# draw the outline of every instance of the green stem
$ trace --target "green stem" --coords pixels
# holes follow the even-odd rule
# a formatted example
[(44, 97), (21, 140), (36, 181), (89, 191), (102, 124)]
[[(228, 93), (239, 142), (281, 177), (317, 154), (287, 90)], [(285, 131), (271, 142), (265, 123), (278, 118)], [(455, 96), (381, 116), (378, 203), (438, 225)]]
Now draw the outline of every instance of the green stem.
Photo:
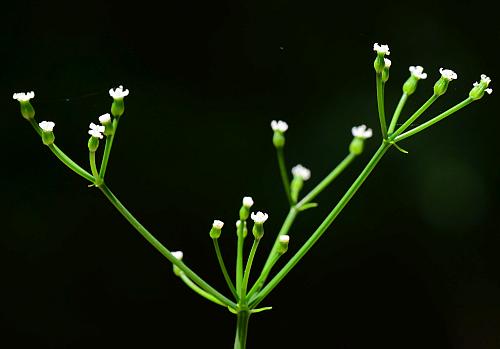
[(417, 133), (422, 131), (452, 114), (461, 109), (469, 104), (474, 101), (469, 96), (468, 98), (446, 111), (430, 120), (409, 131), (398, 136), (393, 139), (396, 143), (402, 140), (412, 136)]
[(61, 150), (54, 144), (52, 144), (48, 146), (51, 151), (55, 154), (57, 158), (61, 161), (69, 168), (84, 178), (93, 183), (95, 181), (93, 176), (78, 165), (72, 160)]
[(256, 252), (260, 241), (260, 239), (254, 239), (250, 253), (247, 262), (245, 269), (244, 276), (242, 284), (241, 292), (241, 296), (240, 299), (244, 300), (246, 295), (249, 278), (251, 269)]
[(399, 135), (407, 129), (418, 117), (436, 101), (439, 96), (434, 94), (412, 115), (401, 127), (400, 127), (392, 134), (391, 135), (391, 139), (393, 140)]
[(113, 132), (112, 134), (107, 136), (106, 139), (105, 147), (102, 160), (100, 169), (99, 176), (103, 181), (104, 179), (108, 164), (111, 150), (114, 138), (115, 135), (117, 130), (118, 124), (118, 118), (113, 119)]
[(381, 73), (377, 73), (376, 76), (376, 82), (377, 100), (377, 104), (380, 123), (383, 139), (387, 139), (387, 130), (385, 113), (384, 98), (384, 86), (385, 84), (383, 83)]
[(405, 93), (403, 92), (392, 118), (391, 121), (388, 131), (388, 134), (391, 135), (394, 131), (396, 127), (397, 123), (397, 122), (406, 102), (409, 96)]
[(213, 242), (217, 257), (219, 264), (223, 274), (225, 280), (230, 290), (235, 298), (236, 299), (237, 298), (237, 294), (234, 286), (228, 273), (222, 256), (218, 242), (218, 239), (213, 239)]
[(38, 124), (34, 118), (32, 119), (29, 120), (29, 121), (32, 126), (39, 136), (42, 136), (42, 132)]
[(259, 277), (251, 289), (248, 293), (246, 297), (246, 299), (251, 299), (254, 294), (262, 289), (263, 286), (272, 269), (277, 262), (281, 256), (281, 254), (280, 254), (275, 251), (270, 256), (268, 260), (269, 262), (264, 267)]
[(223, 303), (216, 298), (212, 296), (212, 295), (205, 291), (195, 284), (192, 280), (187, 277), (185, 273), (181, 272), (179, 276), (185, 284), (195, 292), (204, 298), (208, 300), (224, 307), (227, 308), (227, 305)]
[(290, 205), (293, 205), (292, 200), (290, 192), (290, 182), (287, 169), (285, 160), (283, 147), (279, 148), (277, 148), (277, 156), (279, 167), (281, 177), (284, 189), (288, 200)]
[(154, 247), (172, 263), (178, 267), (183, 272), (192, 280), (203, 289), (224, 304), (233, 308), (236, 308), (236, 304), (221, 294), (190, 269), (181, 261), (179, 260), (150, 233), (126, 208), (114, 195), (104, 183), (99, 188), (108, 199), (130, 224)]
[(317, 241), (326, 231), (364, 182), (389, 148), (392, 145), (384, 141), (380, 146), (375, 154), (357, 178), (338, 203), (326, 218), (306, 242), (273, 279), (257, 294), (249, 302), (250, 309), (256, 306), (279, 284), (279, 283), (290, 271), (304, 256), (314, 245)]
[(237, 326), (234, 347), (234, 349), (246, 349), (246, 345), (248, 329), (248, 325), (251, 312), (247, 310), (242, 310), (237, 312)]
[(241, 220), (240, 219), (240, 223), (237, 229), (237, 249), (236, 272), (236, 291), (237, 295), (241, 295), (241, 290), (243, 275), (243, 256), (244, 236), (245, 221)]
[(99, 186), (101, 182), (101, 180), (99, 176), (99, 173), (96, 166), (95, 152), (94, 151), (90, 151), (89, 154), (90, 165), (92, 173), (95, 179), (96, 186)]
[(329, 174), (298, 203), (297, 202), (296, 208), (299, 209), (304, 205), (310, 202), (328, 186), (338, 175), (342, 173), (349, 164), (355, 159), (356, 155), (351, 153), (345, 157)]

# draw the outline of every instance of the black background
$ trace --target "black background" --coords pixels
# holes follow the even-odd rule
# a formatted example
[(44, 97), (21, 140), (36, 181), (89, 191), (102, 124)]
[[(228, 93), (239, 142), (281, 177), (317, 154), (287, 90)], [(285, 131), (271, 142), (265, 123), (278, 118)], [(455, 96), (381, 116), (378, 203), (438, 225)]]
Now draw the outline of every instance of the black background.
[[(171, 272), (171, 265), (139, 236), (100, 194), (54, 158), (19, 114), (12, 92), (34, 90), (37, 119), (56, 121), (56, 144), (87, 168), (87, 125), (110, 108), (109, 88), (123, 83), (131, 91), (113, 150), (106, 182), (122, 201), (171, 250), (183, 249), (186, 263), (220, 290), (225, 290), (208, 234), (213, 218), (227, 222), (221, 240), (228, 264), (233, 265), (235, 245), (234, 225), (242, 196), (253, 195), (256, 209), (271, 213), (255, 267), (255, 276), (287, 211), (271, 141), (270, 120), (287, 120), (287, 157), (290, 165), (300, 162), (313, 170), (308, 190), (346, 155), (351, 126), (366, 123), (377, 132), (364, 153), (319, 199), (320, 207), (302, 214), (293, 228), (288, 258), (306, 240), (361, 170), (378, 143), (372, 43), (389, 43), (393, 65), (386, 94), (388, 111), (394, 110), (410, 65), (423, 65), (429, 75), (405, 108), (407, 116), (429, 97), (440, 67), (453, 68), (460, 76), (423, 119), (461, 101), (482, 72), (492, 77), (494, 90), (498, 76), (500, 33), (495, 7), (486, 2), (362, 2), (216, 1), (152, 2), (16, 2), (2, 5), (0, 36), (2, 136), (2, 230), (0, 236), (0, 338), (5, 348), (84, 348), (231, 347), (234, 336), (234, 315), (192, 294)], [(498, 96), (495, 92), (425, 132), (401, 144), (410, 154), (391, 151), (318, 244), (262, 305), (272, 305), (275, 310), (255, 315), (250, 322), (249, 348), (295, 347), (358, 348), (500, 348), (500, 239), (498, 233)]]

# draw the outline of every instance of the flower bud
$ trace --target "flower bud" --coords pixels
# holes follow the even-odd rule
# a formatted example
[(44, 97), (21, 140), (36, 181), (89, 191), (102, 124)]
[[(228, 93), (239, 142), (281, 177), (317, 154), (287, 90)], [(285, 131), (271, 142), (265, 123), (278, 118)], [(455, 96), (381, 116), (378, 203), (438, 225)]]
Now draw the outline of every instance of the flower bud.
[(436, 96), (440, 96), (444, 94), (447, 90), (450, 81), (457, 79), (457, 74), (451, 70), (450, 69), (446, 69), (440, 68), (441, 78), (435, 83), (434, 88), (434, 93)]
[(279, 149), (284, 147), (285, 143), (285, 138), (284, 133), (287, 131), (288, 127), (287, 123), (283, 121), (279, 120), (280, 121), (273, 120), (271, 123), (272, 130), (274, 131), (273, 138), (273, 143), (275, 147), (275, 148)]
[[(181, 251), (173, 251), (175, 252), (171, 252), (174, 257), (179, 260), (182, 260), (183, 258), (183, 252)], [(180, 268), (173, 264), (173, 271), (176, 276), (180, 276), (183, 273)]]
[(290, 184), (290, 193), (293, 203), (297, 203), (299, 194), (303, 186), (304, 181), (310, 180), (311, 171), (300, 164), (298, 164), (292, 168), (292, 172), (293, 178)]
[[(248, 234), (247, 226), (246, 221), (243, 221), (244, 225), (243, 226), (243, 238), (246, 238)], [(242, 221), (239, 220), (236, 222), (237, 234), (239, 234), (239, 228), (241, 224)]]
[(12, 98), (18, 100), (20, 104), (20, 108), (22, 116), (27, 120), (31, 120), (33, 119), (35, 115), (35, 111), (33, 107), (30, 102), (30, 99), (34, 98), (34, 93), (33, 91), (26, 93), (14, 93)]
[(221, 234), (221, 230), (224, 224), (222, 221), (218, 220), (214, 220), (212, 227), (210, 231), (210, 237), (213, 239), (217, 239), (219, 238)]
[(99, 144), (99, 138), (93, 136), (89, 138), (88, 144), (88, 148), (90, 152), (96, 152), (98, 148)]
[(403, 92), (408, 96), (414, 93), (417, 87), (419, 79), (425, 79), (427, 78), (427, 74), (423, 72), (423, 67), (419, 66), (410, 66), (409, 69), (411, 73), (411, 74), (407, 81), (404, 83), (403, 88)]
[[(382, 74), (386, 65), (386, 63), (384, 59), (385, 55), (390, 55), (390, 53), (388, 45), (380, 45), (376, 42), (373, 46), (373, 50), (377, 52), (377, 56), (374, 62), (374, 68), (377, 74)], [(389, 65), (390, 67), (390, 62)]]
[(277, 252), (281, 255), (285, 253), (288, 249), (289, 242), (290, 238), (289, 235), (280, 235), (278, 239), (278, 243)]
[(42, 135), (41, 133), (43, 143), (48, 146), (54, 143), (55, 137), (53, 131), (54, 126), (55, 128), (55, 123), (50, 121), (43, 121), (39, 123), (39, 127), (40, 127), (42, 131)]
[(114, 134), (114, 128), (113, 124), (112, 119), (109, 113), (107, 113), (100, 116), (99, 117), (99, 121), (101, 124), (101, 125), (105, 127), (103, 134), (107, 136)]
[(264, 222), (268, 219), (268, 215), (265, 213), (258, 211), (257, 213), (253, 213), (251, 214), (251, 218), (254, 222), (254, 226), (253, 227), (252, 232), (254, 236), (257, 240), (261, 239), (264, 234), (264, 230), (263, 226)]
[(389, 77), (389, 70), (391, 65), (391, 61), (389, 59), (385, 58), (384, 59), (384, 63), (385, 65), (382, 72), (382, 80), (384, 83), (388, 81)]
[(114, 100), (111, 107), (111, 114), (115, 117), (120, 117), (124, 112), (124, 97), (128, 96), (130, 90), (126, 89), (124, 91), (123, 86), (120, 85), (119, 87), (114, 90), (112, 89), (109, 90), (109, 94)]
[(363, 152), (365, 139), (372, 137), (372, 130), (368, 128), (364, 124), (357, 127), (353, 127), (351, 131), (354, 138), (353, 139), (350, 144), (349, 149), (350, 153), (354, 155), (359, 155)]
[(244, 197), (242, 203), (242, 207), (240, 208), (239, 217), (240, 215), (240, 220), (244, 221), (247, 219), (248, 219), (250, 213), (250, 209), (254, 203), (252, 198), (250, 197)]
[(488, 87), (491, 80), (490, 78), (483, 74), (482, 73), (480, 82), (475, 82), (469, 94), (469, 97), (474, 100), (478, 100), (482, 98), (484, 96), (485, 92), (489, 94), (493, 93), (492, 92), (492, 89)]

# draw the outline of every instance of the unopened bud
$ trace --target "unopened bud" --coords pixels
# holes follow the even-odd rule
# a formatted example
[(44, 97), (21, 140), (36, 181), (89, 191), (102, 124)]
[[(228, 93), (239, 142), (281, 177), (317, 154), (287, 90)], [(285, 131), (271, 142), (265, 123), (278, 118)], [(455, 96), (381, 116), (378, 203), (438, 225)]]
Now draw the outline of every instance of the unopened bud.
[(30, 99), (33, 99), (35, 95), (33, 91), (26, 93), (14, 93), (12, 98), (18, 100), (20, 104), (20, 108), (22, 116), (27, 120), (31, 120), (33, 119), (35, 115), (35, 111), (33, 107), (30, 102)]
[(290, 239), (289, 235), (280, 235), (278, 239), (278, 245), (277, 252), (280, 254), (284, 254), (288, 249), (288, 247)]
[(221, 234), (221, 230), (224, 224), (222, 221), (218, 220), (214, 220), (212, 227), (210, 231), (210, 237), (213, 239), (217, 239), (219, 238)]
[(55, 126), (55, 123), (50, 121), (43, 121), (39, 123), (39, 127), (40, 127), (42, 131), (42, 135), (41, 133), (43, 143), (48, 146), (54, 143), (55, 137), (53, 130)]

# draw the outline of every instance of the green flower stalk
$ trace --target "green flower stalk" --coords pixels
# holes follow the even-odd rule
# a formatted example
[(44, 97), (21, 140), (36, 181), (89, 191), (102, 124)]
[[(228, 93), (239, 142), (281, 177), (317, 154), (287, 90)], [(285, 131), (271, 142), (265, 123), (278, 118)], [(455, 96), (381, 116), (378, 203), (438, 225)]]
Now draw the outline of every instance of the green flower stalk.
[[(237, 235), (235, 270), (232, 279), (226, 268), (219, 243), (224, 223), (220, 220), (214, 220), (209, 235), (212, 240), (220, 269), (232, 296), (228, 298), (209, 284), (186, 265), (181, 251), (172, 252), (153, 236), (114, 195), (105, 183), (106, 170), (119, 121), (125, 111), (124, 99), (130, 92), (121, 86), (108, 92), (112, 98), (111, 111), (98, 117), (101, 125), (90, 124), (88, 145), (90, 165), (90, 173), (75, 162), (56, 146), (54, 132), (55, 123), (50, 121), (36, 122), (34, 109), (30, 102), (35, 92), (13, 94), (14, 99), (19, 100), (22, 116), (29, 122), (45, 144), (62, 163), (100, 190), (109, 201), (140, 234), (173, 265), (173, 273), (193, 292), (236, 315), (237, 319), (234, 349), (245, 349), (250, 315), (271, 309), (271, 307), (256, 308), (283, 280), (328, 230), (385, 155), (393, 146), (400, 150), (399, 142), (423, 131), (492, 92), (490, 87), (491, 79), (483, 74), (479, 82), (475, 82), (467, 97), (456, 105), (415, 127), (413, 125), (438, 98), (444, 95), (451, 81), (457, 79), (457, 74), (449, 69), (439, 69), (441, 76), (434, 85), (431, 97), (412, 114), (398, 127), (398, 123), (407, 99), (416, 92), (419, 81), (428, 78), (421, 65), (409, 67), (411, 75), (402, 86), (403, 94), (394, 111), (389, 127), (386, 126), (384, 88), (389, 78), (390, 60), (384, 56), (391, 54), (388, 46), (375, 44), (373, 48), (377, 53), (373, 66), (376, 73), (377, 106), (382, 137), (382, 143), (336, 205), (332, 205), (330, 212), (310, 234), (303, 245), (273, 274), (275, 266), (288, 250), (293, 225), (300, 213), (317, 206), (316, 199), (354, 160), (363, 154), (366, 140), (373, 136), (373, 131), (364, 124), (351, 129), (352, 137), (347, 155), (331, 171), (325, 178), (321, 179), (311, 191), (302, 196), (304, 182), (310, 180), (311, 171), (300, 164), (291, 169), (292, 177), (291, 182), (284, 157), (285, 133), (288, 129), (287, 122), (272, 120), (271, 125), (273, 132), (272, 142), (276, 151), (279, 171), (289, 205), (289, 211), (279, 230), (275, 234), (274, 246), (267, 252), (267, 260), (253, 283), (250, 277), (260, 243), (264, 238), (264, 224), (268, 219), (268, 214), (260, 211), (250, 213), (255, 201), (249, 196), (244, 197), (237, 215), (236, 231)], [(253, 243), (249, 253), (245, 253), (245, 239), (248, 233), (247, 221), (249, 217), (253, 222), (252, 232)], [(106, 138), (100, 168), (96, 163), (96, 154), (99, 150), (99, 143)]]

